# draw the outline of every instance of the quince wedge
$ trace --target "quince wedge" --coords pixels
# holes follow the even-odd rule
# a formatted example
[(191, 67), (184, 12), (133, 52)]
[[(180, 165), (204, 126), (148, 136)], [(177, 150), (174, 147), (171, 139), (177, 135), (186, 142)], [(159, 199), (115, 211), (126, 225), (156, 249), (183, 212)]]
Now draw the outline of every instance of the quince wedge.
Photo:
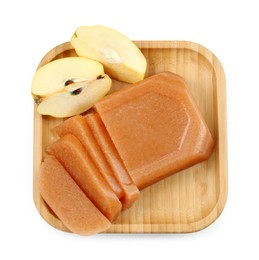
[(84, 57), (98, 61), (103, 64), (105, 72), (111, 77), (118, 80), (129, 83), (134, 83), (143, 79), (145, 75), (147, 64), (145, 57), (137, 46), (128, 38), (119, 32), (110, 28), (99, 25), (94, 26), (81, 26), (77, 28), (71, 39), (71, 43), (75, 50), (78, 56)]
[(108, 75), (104, 74), (104, 70), (102, 64), (96, 61), (80, 57), (68, 57), (55, 60), (45, 65), (36, 71), (32, 81), (32, 95), (37, 105), (37, 111), (43, 115), (48, 115), (59, 118), (70, 117), (84, 112), (92, 107), (96, 101), (100, 99), (108, 93), (111, 87), (111, 80)]

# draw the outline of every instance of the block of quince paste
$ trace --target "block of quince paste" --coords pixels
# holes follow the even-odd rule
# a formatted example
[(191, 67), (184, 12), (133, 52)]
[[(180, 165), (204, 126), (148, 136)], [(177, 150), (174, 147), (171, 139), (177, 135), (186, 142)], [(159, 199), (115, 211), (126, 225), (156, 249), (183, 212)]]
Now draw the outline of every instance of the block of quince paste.
[(178, 75), (168, 72), (163, 72), (147, 78), (144, 80), (129, 86), (104, 98), (95, 104), (95, 108), (105, 126), (107, 132), (115, 146), (129, 173), (140, 190), (172, 174), (202, 161), (208, 158), (212, 152), (214, 145), (214, 141), (210, 132), (192, 97), (184, 80)]
[(111, 168), (107, 162), (101, 150), (92, 133), (90, 128), (86, 122), (85, 118), (81, 115), (76, 115), (66, 120), (55, 128), (55, 130), (60, 137), (63, 137), (64, 135), (71, 134), (78, 138), (81, 143), (89, 154), (99, 171), (110, 186), (119, 199), (123, 197), (123, 192), (117, 180), (114, 176)]
[(115, 177), (116, 177), (123, 191), (123, 196), (121, 199), (122, 204), (122, 208), (125, 209), (131, 207), (135, 201), (136, 201), (140, 194), (140, 192), (136, 185), (127, 171), (112, 141), (107, 133), (103, 124), (98, 114), (97, 113), (93, 113), (86, 116), (85, 115), (85, 119), (87, 123), (91, 129), (94, 136), (99, 146), (103, 152), (107, 161), (112, 169)]
[(107, 183), (103, 178), (93, 163), (91, 159), (80, 142), (75, 136), (69, 134), (62, 137), (47, 147), (47, 152), (55, 157), (63, 166), (78, 185), (88, 197), (94, 204), (110, 221), (114, 221), (117, 217), (121, 210), (122, 206), (120, 201)]
[(51, 156), (47, 156), (41, 165), (40, 172), (40, 191), (43, 198), (50, 207), (69, 230), (80, 235), (86, 235), (95, 234), (107, 230), (111, 225), (107, 218), (101, 213), (77, 185), (68, 173), (55, 157)]

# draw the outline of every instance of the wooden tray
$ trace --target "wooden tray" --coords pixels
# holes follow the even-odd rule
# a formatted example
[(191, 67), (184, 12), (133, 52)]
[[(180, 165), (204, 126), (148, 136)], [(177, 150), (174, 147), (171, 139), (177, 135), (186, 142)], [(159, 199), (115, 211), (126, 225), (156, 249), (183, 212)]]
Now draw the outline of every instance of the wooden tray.
[[(227, 147), (226, 124), (226, 101), (225, 78), (222, 66), (216, 57), (207, 49), (195, 43), (180, 41), (137, 41), (136, 43), (147, 59), (148, 63), (147, 76), (164, 71), (169, 71), (179, 74), (186, 80), (192, 94), (216, 141), (216, 147), (209, 160), (182, 171), (151, 186), (142, 191), (140, 197), (133, 207), (122, 212), (117, 220), (108, 231), (116, 233), (160, 233), (191, 232), (203, 229), (215, 221), (224, 208), (227, 197)], [(40, 164), (45, 155), (45, 147), (58, 138), (52, 130), (63, 119), (57, 119), (47, 116), (40, 116), (34, 108), (34, 164), (33, 195), (36, 208), (44, 219), (53, 226), (64, 231), (69, 231), (45, 203), (40, 195), (39, 188), (39, 170)], [(77, 55), (69, 43), (65, 43), (56, 47), (46, 54), (38, 66), (40, 67), (54, 59)], [(116, 91), (127, 84), (114, 80), (111, 92)]]

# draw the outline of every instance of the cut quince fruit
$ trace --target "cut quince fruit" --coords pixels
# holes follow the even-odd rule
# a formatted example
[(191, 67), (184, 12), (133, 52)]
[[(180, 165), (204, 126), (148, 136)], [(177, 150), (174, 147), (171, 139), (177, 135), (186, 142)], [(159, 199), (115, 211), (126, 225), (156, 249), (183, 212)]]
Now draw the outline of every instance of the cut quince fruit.
[(40, 114), (49, 115), (56, 117), (68, 117), (79, 114), (84, 112), (93, 106), (93, 104), (107, 94), (111, 86), (111, 80), (108, 75), (104, 74), (103, 66), (99, 62), (80, 57), (71, 57), (67, 58), (64, 58), (53, 61), (40, 68), (35, 74), (32, 81), (32, 94), (34, 99), (37, 104), (37, 110)]
[(118, 32), (110, 28), (103, 26), (98, 25), (94, 26), (82, 26), (77, 28), (71, 39), (71, 43), (79, 57), (84, 57), (98, 61), (104, 65), (105, 72), (111, 77), (129, 83), (134, 83), (143, 79), (145, 75), (147, 63), (143, 54), (133, 42), (125, 36)]

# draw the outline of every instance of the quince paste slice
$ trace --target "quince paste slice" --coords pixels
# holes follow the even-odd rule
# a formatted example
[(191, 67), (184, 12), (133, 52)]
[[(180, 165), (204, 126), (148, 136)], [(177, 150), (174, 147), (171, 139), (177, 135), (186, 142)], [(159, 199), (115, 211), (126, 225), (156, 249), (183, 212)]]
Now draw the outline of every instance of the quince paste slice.
[(80, 235), (89, 235), (98, 233), (107, 230), (111, 225), (110, 221), (106, 218), (84, 193), (79, 187), (69, 174), (54, 156), (47, 156), (41, 165), (40, 172), (40, 190), (43, 198), (69, 230)]

